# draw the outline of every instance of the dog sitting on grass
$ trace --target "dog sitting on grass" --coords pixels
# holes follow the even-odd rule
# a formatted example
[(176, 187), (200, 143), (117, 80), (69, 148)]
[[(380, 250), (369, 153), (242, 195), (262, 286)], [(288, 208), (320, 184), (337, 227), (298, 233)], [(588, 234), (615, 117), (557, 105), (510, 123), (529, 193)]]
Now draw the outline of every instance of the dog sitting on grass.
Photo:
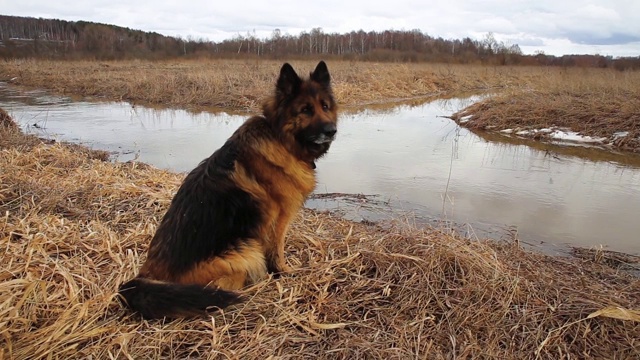
[(307, 79), (301, 79), (289, 63), (282, 65), (273, 96), (264, 103), (262, 116), (249, 117), (222, 146), (187, 175), (173, 199), (150, 244), (147, 258), (138, 275), (120, 286), (119, 292), (126, 305), (146, 318), (172, 318), (204, 315), (209, 310), (225, 307), (243, 300), (236, 291), (268, 274), (291, 271), (286, 264), (284, 250), (287, 230), (292, 220), (316, 185), (315, 172), (315, 161), (327, 152), (337, 132), (337, 106), (332, 93), (329, 72), (325, 63), (321, 61)]

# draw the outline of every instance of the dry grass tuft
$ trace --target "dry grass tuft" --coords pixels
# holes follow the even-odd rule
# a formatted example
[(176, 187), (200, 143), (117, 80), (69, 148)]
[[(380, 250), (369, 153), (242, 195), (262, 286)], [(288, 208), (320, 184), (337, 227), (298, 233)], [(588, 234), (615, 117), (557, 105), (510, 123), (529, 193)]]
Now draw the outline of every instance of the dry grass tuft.
[(18, 126), (15, 122), (4, 109), (0, 108), (0, 127), (4, 130), (17, 130)]
[[(471, 128), (499, 130), (510, 129), (526, 130), (556, 127), (567, 128), (586, 136), (607, 138), (618, 149), (640, 152), (640, 72), (621, 72), (608, 69), (549, 69), (537, 79), (524, 87), (501, 92), (469, 107), (453, 116), (457, 119), (467, 115), (472, 115), (471, 120), (463, 125)], [(613, 136), (616, 132), (628, 131), (627, 136)]]
[(34, 146), (41, 143), (43, 141), (34, 136), (24, 135), (20, 130), (17, 124), (4, 109), (0, 108), (0, 149), (11, 148), (19, 148), (23, 150), (32, 148)]
[(278, 279), (268, 278), (246, 290), (249, 301), (207, 318), (169, 322), (143, 321), (127, 313), (113, 297), (119, 284), (134, 275), (144, 259), (147, 245), (183, 176), (134, 163), (112, 163), (102, 161), (63, 145), (40, 144), (31, 147), (3, 146), (0, 152), (0, 240), (2, 269), (0, 273), (0, 358), (235, 358), (424, 358), (443, 359), (472, 357), (515, 359), (605, 358), (612, 359), (637, 358), (640, 354), (640, 327), (632, 310), (640, 308), (640, 280), (599, 263), (527, 253), (515, 245), (469, 240), (433, 229), (408, 229), (401, 225), (382, 228), (354, 223), (308, 210), (302, 211), (290, 230), (288, 245), (289, 263), (299, 270)]

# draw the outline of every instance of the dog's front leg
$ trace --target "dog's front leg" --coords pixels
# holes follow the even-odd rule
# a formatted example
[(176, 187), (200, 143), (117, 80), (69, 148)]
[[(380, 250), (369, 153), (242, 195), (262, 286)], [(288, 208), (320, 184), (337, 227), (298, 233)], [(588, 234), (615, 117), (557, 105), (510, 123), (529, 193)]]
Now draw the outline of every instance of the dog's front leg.
[(266, 251), (267, 269), (270, 273), (285, 273), (290, 272), (294, 269), (287, 265), (284, 251), (285, 249), (286, 234), (289, 227), (289, 224), (292, 216), (282, 215), (278, 220), (275, 226), (274, 236), (272, 240), (271, 248)]

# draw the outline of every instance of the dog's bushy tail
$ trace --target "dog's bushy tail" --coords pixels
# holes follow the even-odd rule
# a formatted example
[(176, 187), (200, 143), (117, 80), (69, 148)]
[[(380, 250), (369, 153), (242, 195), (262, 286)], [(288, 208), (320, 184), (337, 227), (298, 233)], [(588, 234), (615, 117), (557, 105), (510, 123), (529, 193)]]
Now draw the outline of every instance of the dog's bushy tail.
[(147, 319), (192, 317), (206, 315), (208, 311), (222, 308), (242, 301), (242, 297), (235, 292), (199, 285), (188, 285), (159, 281), (137, 277), (121, 285), (118, 291), (124, 304)]

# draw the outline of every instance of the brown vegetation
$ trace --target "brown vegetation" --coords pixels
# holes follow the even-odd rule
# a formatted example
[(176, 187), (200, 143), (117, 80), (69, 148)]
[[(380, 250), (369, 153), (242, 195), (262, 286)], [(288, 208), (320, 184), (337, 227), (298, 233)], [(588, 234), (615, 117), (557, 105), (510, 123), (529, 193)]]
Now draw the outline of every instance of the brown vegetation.
[[(121, 100), (174, 107), (213, 107), (240, 110), (256, 110), (260, 108), (261, 102), (272, 89), (282, 61), (219, 60), (168, 61), (162, 62), (129, 61), (113, 62), (79, 61), (15, 60), (4, 63), (0, 70), (0, 81), (13, 79), (10, 83), (31, 88), (44, 88), (59, 94), (99, 97), (110, 100)], [(537, 76), (539, 67), (495, 67), (423, 64), (383, 64), (359, 62), (336, 61), (328, 63), (332, 76), (333, 86), (338, 102), (343, 106), (352, 107), (385, 102), (391, 102), (465, 92), (476, 92), (507, 88), (529, 81)], [(294, 68), (312, 68), (317, 61), (293, 61)]]
[(24, 135), (20, 130), (17, 124), (4, 109), (0, 108), (0, 149), (9, 148), (28, 149), (42, 142), (43, 141), (34, 136)]
[(17, 130), (17, 125), (9, 115), (4, 109), (0, 108), (0, 128), (2, 128), (6, 130)]
[[(467, 115), (472, 117), (462, 125), (475, 129), (503, 130), (507, 129), (526, 130), (549, 128), (565, 128), (586, 136), (607, 138), (604, 142), (618, 149), (640, 152), (640, 72), (619, 72), (603, 69), (547, 69), (542, 71), (534, 81), (496, 93), (454, 115), (454, 119), (459, 120)], [(628, 132), (625, 136), (613, 136), (622, 131)], [(545, 138), (544, 134), (532, 134), (531, 136)]]
[(383, 228), (351, 222), (305, 209), (293, 223), (288, 242), (289, 263), (298, 269), (294, 275), (266, 279), (245, 291), (249, 301), (208, 318), (169, 322), (143, 321), (124, 310), (114, 298), (118, 285), (135, 274), (143, 260), (150, 238), (183, 176), (140, 164), (103, 162), (65, 145), (38, 143), (25, 137), (27, 144), (0, 142), (0, 240), (2, 268), (0, 272), (0, 358), (239, 358), (297, 357), (330, 358), (430, 358), (479, 357), (513, 359), (605, 358), (614, 359), (637, 358), (640, 354), (638, 319), (640, 280), (611, 267), (607, 262), (552, 257), (524, 252), (517, 244), (466, 240), (453, 233), (430, 229), (415, 229), (399, 224)]

